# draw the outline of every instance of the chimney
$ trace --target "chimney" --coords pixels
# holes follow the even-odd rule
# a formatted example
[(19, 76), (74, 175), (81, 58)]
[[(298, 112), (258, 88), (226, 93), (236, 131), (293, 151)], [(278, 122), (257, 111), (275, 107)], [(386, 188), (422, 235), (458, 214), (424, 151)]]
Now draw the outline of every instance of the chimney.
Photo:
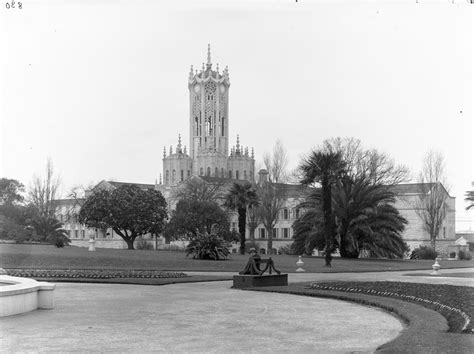
[(259, 182), (258, 182), (260, 185), (264, 183), (268, 182), (268, 176), (269, 174), (267, 170), (263, 169), (262, 169), (258, 172), (259, 176)]

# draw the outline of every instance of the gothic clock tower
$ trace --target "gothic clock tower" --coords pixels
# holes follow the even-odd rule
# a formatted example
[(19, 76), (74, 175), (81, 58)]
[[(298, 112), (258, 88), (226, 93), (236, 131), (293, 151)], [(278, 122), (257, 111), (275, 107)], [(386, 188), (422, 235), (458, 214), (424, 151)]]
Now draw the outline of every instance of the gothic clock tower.
[(230, 85), (228, 67), (221, 74), (217, 63), (215, 70), (212, 67), (210, 45), (208, 45), (207, 61), (206, 66), (203, 62), (201, 71), (196, 70), (194, 73), (192, 65), (190, 70), (188, 85), (190, 97), (190, 157), (195, 160), (200, 154), (211, 153), (217, 153), (228, 157), (229, 151), (229, 144), (228, 103), (228, 94)]

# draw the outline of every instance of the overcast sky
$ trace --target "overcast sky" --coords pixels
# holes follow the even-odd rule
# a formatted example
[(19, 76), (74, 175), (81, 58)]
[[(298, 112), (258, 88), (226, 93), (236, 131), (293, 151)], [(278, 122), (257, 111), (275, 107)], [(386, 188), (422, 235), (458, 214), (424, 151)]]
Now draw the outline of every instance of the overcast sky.
[(288, 150), (292, 168), (297, 165), (301, 157), (328, 137), (359, 137), (365, 146), (387, 152), (398, 162), (409, 166), (414, 176), (419, 172), (424, 154), (431, 149), (443, 152), (447, 163), (447, 175), (451, 194), (457, 198), (457, 230), (474, 229), (473, 212), (465, 213), (464, 194), (474, 180), (473, 155), (473, 47), (472, 7), (465, 1), (369, 1), (312, 2), (308, 1), (151, 1), (44, 1), (24, 0), (22, 10), (0, 8), (1, 176), (17, 179), (28, 186), (34, 174), (42, 174), (46, 160), (50, 156), (62, 178), (64, 195), (75, 185), (87, 185), (106, 179), (130, 182), (153, 183), (162, 171), (162, 149), (176, 144), (178, 132), (188, 146), (189, 107), (187, 81), (191, 64), (199, 69), (206, 58), (207, 43), (211, 44), (213, 63), (219, 63), (221, 71), (227, 64), (230, 74), (229, 118), (231, 141), (240, 133), (241, 144), (255, 148), (257, 162), (279, 137)]

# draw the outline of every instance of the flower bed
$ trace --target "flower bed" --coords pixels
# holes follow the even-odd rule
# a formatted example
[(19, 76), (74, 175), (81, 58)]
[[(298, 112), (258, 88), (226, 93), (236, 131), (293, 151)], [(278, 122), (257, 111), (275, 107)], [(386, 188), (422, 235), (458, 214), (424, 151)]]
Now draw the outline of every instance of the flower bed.
[(474, 334), (474, 326), (470, 319), (474, 314), (474, 305), (472, 301), (474, 297), (474, 289), (468, 287), (445, 285), (423, 284), (392, 282), (319, 282), (311, 284), (308, 288), (314, 289), (340, 291), (358, 293), (395, 298), (419, 304), (430, 309), (437, 311), (447, 319), (449, 326), (449, 331), (456, 333), (467, 333)]
[(8, 269), (7, 272), (9, 276), (32, 278), (48, 278), (73, 279), (77, 278), (82, 279), (101, 279), (124, 278), (183, 278), (188, 276), (185, 273), (179, 272), (171, 272), (147, 270), (108, 270), (86, 269), (82, 270), (62, 269)]

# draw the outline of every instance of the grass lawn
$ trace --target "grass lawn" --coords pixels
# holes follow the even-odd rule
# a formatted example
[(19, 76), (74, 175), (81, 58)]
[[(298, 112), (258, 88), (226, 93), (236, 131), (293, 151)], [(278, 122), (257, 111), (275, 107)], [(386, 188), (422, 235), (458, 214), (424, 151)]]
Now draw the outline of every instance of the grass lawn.
[[(242, 270), (248, 259), (248, 255), (232, 254), (228, 260), (216, 261), (197, 260), (186, 257), (185, 252), (138, 250), (98, 249), (94, 252), (89, 252), (87, 248), (72, 247), (58, 248), (51, 245), (7, 244), (0, 244), (0, 267), (7, 269), (21, 268), (26, 269), (116, 269), (174, 271), (213, 271), (236, 272)], [(399, 271), (404, 270), (431, 270), (432, 260), (391, 260), (369, 259), (344, 259), (334, 258), (332, 268), (324, 267), (324, 259), (320, 257), (303, 257), (305, 272), (322, 273), (335, 272)], [(283, 272), (295, 272), (298, 256), (276, 255), (273, 258), (277, 269)], [(442, 269), (451, 268), (474, 267), (474, 261), (441, 261)]]

